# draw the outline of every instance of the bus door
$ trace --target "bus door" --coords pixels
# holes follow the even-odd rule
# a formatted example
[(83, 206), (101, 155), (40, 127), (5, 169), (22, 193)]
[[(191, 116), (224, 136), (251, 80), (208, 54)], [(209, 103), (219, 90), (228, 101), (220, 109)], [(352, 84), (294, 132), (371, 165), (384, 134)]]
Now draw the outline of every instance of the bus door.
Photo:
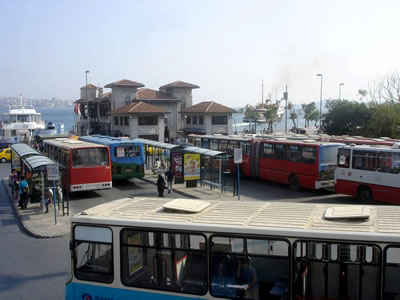
[(251, 177), (255, 178), (259, 176), (259, 165), (260, 151), (259, 149), (261, 144), (259, 141), (255, 141), (255, 140), (250, 143), (251, 147), (250, 149), (251, 169)]

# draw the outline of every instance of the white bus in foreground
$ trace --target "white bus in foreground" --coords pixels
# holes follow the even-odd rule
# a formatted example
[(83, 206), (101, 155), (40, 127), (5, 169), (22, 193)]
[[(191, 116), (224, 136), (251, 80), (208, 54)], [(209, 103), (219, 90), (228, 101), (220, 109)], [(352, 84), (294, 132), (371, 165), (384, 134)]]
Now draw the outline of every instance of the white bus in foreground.
[(72, 228), (70, 245), (71, 255), (71, 269), (66, 288), (66, 299), (305, 299), (397, 299), (400, 295), (400, 207), (388, 206), (368, 206), (350, 205), (339, 207), (323, 204), (264, 202), (212, 201), (205, 202), (177, 199), (172, 201), (148, 198), (125, 198), (91, 208), (72, 217)]
[(353, 145), (344, 146), (338, 149), (338, 156), (337, 167), (335, 171), (335, 187), (336, 193), (346, 194), (355, 197), (364, 202), (369, 202), (373, 200), (396, 204), (400, 204), (400, 144), (396, 143), (392, 146), (379, 146)]

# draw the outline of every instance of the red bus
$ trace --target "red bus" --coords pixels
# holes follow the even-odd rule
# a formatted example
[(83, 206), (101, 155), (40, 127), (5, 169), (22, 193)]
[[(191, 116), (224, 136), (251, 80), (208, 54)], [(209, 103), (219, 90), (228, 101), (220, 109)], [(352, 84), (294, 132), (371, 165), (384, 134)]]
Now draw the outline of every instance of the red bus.
[(47, 140), (43, 141), (44, 145), (44, 152), (49, 156), (64, 166), (64, 186), (67, 186), (70, 192), (74, 192), (91, 190), (108, 189), (112, 188), (112, 182), (111, 167), (109, 148), (106, 146), (77, 140), (61, 138), (63, 139)]
[[(243, 161), (240, 165), (240, 174), (247, 177), (257, 178), (287, 184), (294, 190), (298, 190), (301, 187), (311, 189), (316, 189), (334, 187), (334, 172), (336, 167), (337, 153), (338, 148), (344, 145), (341, 143), (323, 142), (312, 140), (291, 140), (284, 138), (266, 139), (247, 137), (216, 135), (218, 136), (195, 136), (190, 136), (191, 142), (200, 147), (226, 152), (233, 154), (233, 149), (238, 148), (242, 148)], [(232, 167), (234, 173), (236, 169)]]

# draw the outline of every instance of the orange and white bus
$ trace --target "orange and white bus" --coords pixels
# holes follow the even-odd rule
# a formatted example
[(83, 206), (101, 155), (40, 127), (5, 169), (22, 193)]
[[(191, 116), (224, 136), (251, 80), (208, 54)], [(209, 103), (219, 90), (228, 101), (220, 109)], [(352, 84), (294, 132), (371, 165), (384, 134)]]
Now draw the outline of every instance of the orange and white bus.
[(370, 201), (374, 200), (391, 203), (400, 204), (400, 144), (396, 143), (392, 146), (372, 146), (348, 145), (338, 149), (337, 168), (335, 172), (336, 192), (349, 195), (356, 197), (361, 201)]
[(111, 166), (109, 149), (107, 146), (86, 142), (71, 139), (61, 138), (62, 139), (48, 140), (44, 140), (44, 152), (49, 156), (64, 166), (65, 170), (63, 185), (68, 187), (70, 192), (104, 189), (108, 189), (112, 188), (112, 183)]

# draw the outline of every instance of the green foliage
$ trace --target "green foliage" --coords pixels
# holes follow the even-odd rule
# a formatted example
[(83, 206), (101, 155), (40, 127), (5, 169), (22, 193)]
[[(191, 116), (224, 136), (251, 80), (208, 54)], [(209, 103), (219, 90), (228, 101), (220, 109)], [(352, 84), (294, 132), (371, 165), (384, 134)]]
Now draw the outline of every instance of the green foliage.
[(302, 104), (302, 109), (304, 117), (305, 122), (305, 126), (308, 127), (310, 122), (310, 121), (314, 121), (316, 125), (316, 123), (319, 119), (319, 111), (317, 110), (315, 102), (312, 102), (308, 104)]
[(388, 102), (387, 103), (376, 105), (371, 105), (370, 110), (372, 115), (370, 121), (367, 125), (367, 130), (368, 136), (375, 137), (384, 137), (400, 138), (400, 104), (396, 104)]
[(328, 112), (323, 116), (322, 129), (323, 132), (331, 135), (361, 135), (368, 136), (368, 131), (367, 129), (369, 125), (372, 113), (365, 103), (358, 103), (354, 101), (342, 100), (329, 100), (326, 105)]
[(256, 121), (259, 117), (259, 114), (252, 109), (248, 107), (247, 106), (245, 113), (245, 118), (252, 121)]

